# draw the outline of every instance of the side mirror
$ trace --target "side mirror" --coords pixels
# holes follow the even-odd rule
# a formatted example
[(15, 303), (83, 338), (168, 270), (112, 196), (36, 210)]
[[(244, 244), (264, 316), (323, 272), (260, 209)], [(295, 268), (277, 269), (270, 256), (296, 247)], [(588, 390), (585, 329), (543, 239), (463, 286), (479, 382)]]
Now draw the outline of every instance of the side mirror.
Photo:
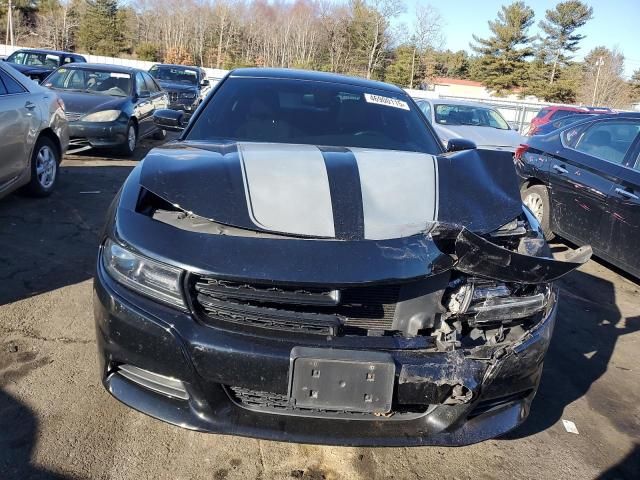
[(454, 152), (466, 150), (472, 150), (477, 148), (476, 144), (470, 140), (458, 138), (454, 138), (449, 140), (447, 144), (446, 151), (449, 152)]
[(201, 81), (201, 86), (205, 87), (210, 85), (210, 81), (206, 78)]
[(165, 130), (181, 132), (180, 131), (184, 130), (185, 125), (184, 116), (184, 112), (178, 110), (164, 109), (159, 109), (154, 112), (153, 117), (153, 123)]
[(149, 91), (142, 91), (138, 93), (138, 98), (149, 98), (151, 96)]

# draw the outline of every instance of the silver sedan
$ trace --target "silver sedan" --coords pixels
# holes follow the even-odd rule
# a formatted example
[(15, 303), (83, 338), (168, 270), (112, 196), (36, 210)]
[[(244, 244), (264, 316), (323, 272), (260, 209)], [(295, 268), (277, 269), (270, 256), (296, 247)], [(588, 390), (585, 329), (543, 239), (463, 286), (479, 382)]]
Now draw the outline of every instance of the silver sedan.
[(473, 141), (479, 148), (502, 149), (514, 151), (523, 140), (522, 136), (516, 131), (512, 129), (497, 110), (487, 105), (463, 101), (446, 99), (415, 99), (417, 104), (434, 128), (446, 148), (447, 141), (458, 138), (462, 138)]
[(0, 62), (0, 197), (22, 187), (25, 192), (35, 196), (47, 196), (53, 191), (58, 177), (58, 168), (69, 141), (68, 127), (64, 111), (64, 104), (55, 92), (42, 87), (18, 72), (6, 63)]

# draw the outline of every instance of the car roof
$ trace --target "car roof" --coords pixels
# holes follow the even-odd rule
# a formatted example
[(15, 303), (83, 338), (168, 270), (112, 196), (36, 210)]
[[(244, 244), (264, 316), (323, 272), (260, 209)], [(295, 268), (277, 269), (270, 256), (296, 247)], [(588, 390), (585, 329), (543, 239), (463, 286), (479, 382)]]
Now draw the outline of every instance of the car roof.
[(81, 63), (71, 63), (64, 66), (60, 68), (71, 69), (91, 69), (100, 71), (104, 71), (118, 73), (130, 73), (145, 72), (142, 70), (137, 68), (126, 66), (121, 65), (103, 64)]
[(545, 110), (553, 111), (562, 110), (569, 111), (582, 112), (586, 112), (584, 113), (590, 112), (586, 107), (576, 106), (551, 105), (553, 106), (547, 106), (542, 108)]
[(158, 64), (154, 64), (151, 68), (154, 66), (160, 67), (160, 66), (164, 67), (181, 68), (196, 70), (203, 70), (201, 67), (189, 65), (170, 64), (162, 63), (156, 63)]
[(429, 102), (433, 104), (444, 105), (456, 105), (469, 106), (473, 107), (491, 109), (496, 109), (493, 105), (486, 104), (479, 102), (474, 102), (463, 100), (450, 99), (440, 98), (415, 98), (416, 102), (424, 101)]
[(285, 79), (309, 81), (315, 81), (357, 86), (364, 88), (369, 88), (386, 91), (390, 93), (408, 95), (401, 88), (394, 85), (382, 82), (332, 73), (295, 69), (263, 68), (241, 68), (230, 71), (229, 77)]
[(18, 49), (11, 53), (23, 52), (51, 54), (62, 55), (79, 56), (83, 56), (78, 54), (70, 52), (54, 50), (44, 49)]

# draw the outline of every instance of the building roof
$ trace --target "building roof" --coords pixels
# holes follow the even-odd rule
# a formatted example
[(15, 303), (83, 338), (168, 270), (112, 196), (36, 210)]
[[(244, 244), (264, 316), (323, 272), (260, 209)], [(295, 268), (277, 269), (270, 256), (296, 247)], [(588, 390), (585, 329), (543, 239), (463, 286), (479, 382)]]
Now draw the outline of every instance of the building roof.
[(317, 81), (345, 84), (386, 91), (397, 94), (407, 95), (400, 87), (385, 83), (361, 78), (342, 75), (331, 73), (306, 70), (292, 69), (262, 68), (240, 68), (230, 72), (230, 77), (265, 78)]
[(435, 77), (430, 83), (437, 85), (461, 85), (465, 86), (482, 87), (483, 89), (483, 84), (480, 82), (469, 80), (453, 78), (443, 77)]

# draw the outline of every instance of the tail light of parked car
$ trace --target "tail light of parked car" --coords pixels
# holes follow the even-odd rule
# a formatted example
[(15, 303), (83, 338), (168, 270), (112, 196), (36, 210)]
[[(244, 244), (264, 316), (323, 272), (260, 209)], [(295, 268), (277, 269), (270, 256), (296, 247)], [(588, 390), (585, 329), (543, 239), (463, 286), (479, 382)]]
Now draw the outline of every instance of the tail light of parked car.
[(514, 154), (514, 158), (516, 162), (521, 162), (524, 154), (529, 149), (529, 145), (525, 144), (520, 144), (516, 149)]

